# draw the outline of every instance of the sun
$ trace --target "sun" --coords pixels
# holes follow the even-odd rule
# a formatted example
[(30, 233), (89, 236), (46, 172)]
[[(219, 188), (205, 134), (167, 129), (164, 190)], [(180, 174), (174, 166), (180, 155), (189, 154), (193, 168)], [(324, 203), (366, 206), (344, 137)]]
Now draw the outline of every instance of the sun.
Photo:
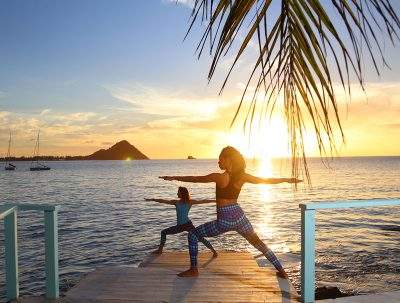
[(262, 175), (271, 174), (271, 160), (274, 158), (289, 157), (290, 155), (289, 150), (287, 128), (285, 123), (282, 119), (274, 118), (270, 120), (262, 123), (254, 121), (251, 132), (244, 133), (241, 128), (237, 128), (231, 131), (228, 136), (228, 143), (233, 146), (239, 149), (244, 156), (249, 159), (256, 159), (259, 163), (259, 169), (258, 173)]
[[(273, 158), (286, 158), (290, 156), (289, 149), (287, 128), (285, 122), (281, 119), (275, 117), (268, 121), (259, 122), (255, 122), (252, 126), (251, 132), (244, 133), (242, 129), (238, 128), (231, 131), (228, 136), (228, 143), (236, 148), (250, 161), (254, 168), (254, 174), (261, 177), (271, 177), (274, 175), (273, 168)], [(271, 187), (267, 185), (261, 185), (257, 187), (260, 197), (264, 201), (269, 201), (271, 198)]]

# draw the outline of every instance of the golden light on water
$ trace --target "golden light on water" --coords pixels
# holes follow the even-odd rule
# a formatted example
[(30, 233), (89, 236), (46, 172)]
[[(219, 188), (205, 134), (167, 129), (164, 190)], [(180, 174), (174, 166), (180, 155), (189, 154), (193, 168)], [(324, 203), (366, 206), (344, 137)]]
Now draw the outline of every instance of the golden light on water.
[(272, 173), (273, 173), (272, 162), (272, 158), (270, 158), (266, 157), (266, 158), (256, 161), (256, 175), (262, 177), (271, 177)]
[(127, 156), (126, 161), (131, 161), (131, 159), (132, 158), (128, 157)]
[[(271, 177), (273, 173), (272, 168), (272, 159), (270, 158), (266, 158), (259, 161), (256, 170), (256, 175), (262, 177)], [(257, 188), (260, 194), (260, 199), (265, 202), (270, 201), (271, 195), (271, 186), (269, 185), (262, 184), (257, 186)]]

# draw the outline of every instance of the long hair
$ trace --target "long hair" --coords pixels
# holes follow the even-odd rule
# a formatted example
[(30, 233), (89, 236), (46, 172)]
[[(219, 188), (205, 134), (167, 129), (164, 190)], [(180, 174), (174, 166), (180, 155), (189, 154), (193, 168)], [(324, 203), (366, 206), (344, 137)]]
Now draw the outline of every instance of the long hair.
[(223, 148), (220, 154), (220, 157), (230, 159), (230, 160), (232, 164), (232, 170), (229, 174), (235, 179), (237, 179), (241, 177), (245, 172), (246, 164), (245, 160), (243, 156), (238, 150), (231, 146), (226, 146), (228, 147)]
[(178, 193), (180, 193), (181, 199), (186, 202), (189, 202), (190, 200), (190, 195), (188, 189), (185, 187), (179, 187), (178, 189)]

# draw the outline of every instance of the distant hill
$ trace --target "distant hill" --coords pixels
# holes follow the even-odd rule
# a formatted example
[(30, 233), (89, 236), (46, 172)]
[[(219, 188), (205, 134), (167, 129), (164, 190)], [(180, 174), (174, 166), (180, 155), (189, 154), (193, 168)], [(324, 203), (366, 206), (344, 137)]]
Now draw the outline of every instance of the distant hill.
[(128, 159), (136, 160), (140, 159), (141, 160), (149, 159), (148, 157), (138, 150), (135, 146), (131, 145), (128, 141), (124, 140), (119, 142), (107, 149), (101, 149), (88, 156), (83, 157), (84, 159), (91, 160), (124, 160)]
[[(30, 161), (34, 160), (47, 161), (60, 161), (65, 160), (69, 161), (78, 160), (124, 160), (128, 159), (135, 160), (144, 160), (149, 158), (141, 152), (134, 146), (128, 142), (128, 141), (124, 140), (119, 142), (107, 149), (101, 149), (92, 154), (88, 156), (46, 156), (28, 157), (24, 156), (20, 157), (11, 157), (7, 159), (10, 161)], [(4, 162), (6, 159), (0, 157), (0, 162)]]

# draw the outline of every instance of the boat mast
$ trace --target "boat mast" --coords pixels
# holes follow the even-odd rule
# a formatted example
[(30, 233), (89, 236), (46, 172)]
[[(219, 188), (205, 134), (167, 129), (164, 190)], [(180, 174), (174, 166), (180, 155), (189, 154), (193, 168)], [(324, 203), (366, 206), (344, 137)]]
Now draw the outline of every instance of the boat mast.
[[(9, 163), (10, 155), (11, 140), (11, 129), (10, 132), (9, 139), (8, 150), (6, 159), (6, 163)], [(8, 162), (7, 160), (8, 158)]]
[(39, 163), (39, 142), (40, 130), (38, 131), (37, 140), (37, 163)]

